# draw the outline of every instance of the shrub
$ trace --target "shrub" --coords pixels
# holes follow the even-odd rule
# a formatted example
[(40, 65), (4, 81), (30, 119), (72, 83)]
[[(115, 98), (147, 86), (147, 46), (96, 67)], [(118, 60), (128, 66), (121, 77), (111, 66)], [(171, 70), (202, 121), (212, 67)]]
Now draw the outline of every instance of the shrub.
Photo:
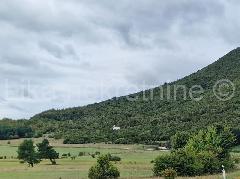
[(95, 154), (91, 154), (91, 157), (94, 158), (97, 156)]
[(71, 160), (75, 160), (76, 158), (76, 156), (71, 156)]
[(164, 171), (170, 168), (174, 169), (180, 176), (193, 176), (207, 174), (212, 174), (220, 172), (222, 167), (220, 166), (224, 165), (226, 169), (230, 169), (234, 167), (234, 163), (230, 155), (230, 150), (234, 143), (235, 138), (233, 134), (226, 128), (222, 128), (209, 127), (206, 131), (201, 130), (195, 135), (190, 138), (185, 146), (180, 148), (174, 150), (168, 155), (158, 157), (153, 161), (154, 165), (153, 169), (154, 175), (158, 176), (162, 176)]
[(67, 158), (68, 156), (68, 154), (64, 154), (66, 153), (62, 154), (62, 158)]
[(177, 175), (177, 173), (174, 169), (170, 168), (171, 169), (166, 169), (162, 172), (162, 176), (166, 178), (164, 179), (174, 179)]
[(185, 151), (187, 150), (181, 149), (180, 149), (173, 151), (171, 154), (163, 156), (159, 156), (159, 157), (155, 159), (154, 163), (154, 167), (153, 169), (154, 175), (158, 176), (162, 176), (163, 171), (164, 171), (170, 168), (174, 169), (180, 176), (193, 176), (200, 175), (202, 171), (203, 166), (202, 163), (197, 160), (197, 156), (193, 153)]
[(81, 156), (85, 156), (85, 152), (79, 152), (78, 156), (80, 157)]
[(113, 162), (121, 161), (121, 158), (118, 156), (112, 156), (110, 155), (109, 159), (111, 160), (109, 161), (115, 161)]
[(88, 177), (91, 179), (107, 179), (112, 178), (112, 179), (120, 177), (120, 173), (117, 168), (110, 163), (109, 155), (102, 155), (98, 157), (97, 164), (93, 166), (89, 169)]
[(96, 150), (95, 155), (100, 155), (100, 153), (101, 152), (97, 151)]

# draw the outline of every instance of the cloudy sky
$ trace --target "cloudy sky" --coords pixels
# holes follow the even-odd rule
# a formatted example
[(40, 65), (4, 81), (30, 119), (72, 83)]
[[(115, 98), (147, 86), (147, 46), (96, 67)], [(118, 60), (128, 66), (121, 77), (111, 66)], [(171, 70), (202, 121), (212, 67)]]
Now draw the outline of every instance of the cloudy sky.
[(239, 46), (240, 34), (240, 4), (239, 0), (152, 0), (49, 0), (1, 0), (0, 7), (0, 85), (1, 89), (0, 98), (0, 118), (7, 117), (16, 118), (28, 118), (37, 113), (50, 108), (63, 108), (83, 105), (126, 94), (159, 85), (165, 82), (176, 80), (197, 70), (213, 62), (231, 50)]

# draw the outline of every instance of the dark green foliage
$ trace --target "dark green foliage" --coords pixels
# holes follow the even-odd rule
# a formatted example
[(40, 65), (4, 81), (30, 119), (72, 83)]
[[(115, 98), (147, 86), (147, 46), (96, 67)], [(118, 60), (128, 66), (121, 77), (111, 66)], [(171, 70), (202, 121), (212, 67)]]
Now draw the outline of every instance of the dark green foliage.
[(91, 157), (94, 158), (96, 157), (96, 154), (90, 154)]
[(112, 161), (116, 162), (121, 161), (121, 157), (117, 156), (113, 156), (109, 154), (109, 160)]
[(173, 149), (177, 149), (182, 148), (186, 145), (190, 137), (190, 134), (187, 132), (178, 132), (173, 136), (171, 138), (171, 146)]
[(36, 134), (32, 137), (36, 138), (39, 138), (43, 136), (44, 135), (40, 132), (39, 132), (35, 133)]
[(7, 156), (0, 156), (0, 159), (7, 159)]
[(2, 119), (0, 123), (0, 140), (16, 139), (21, 138), (29, 138), (33, 137), (34, 133), (31, 127), (27, 126), (27, 122), (23, 120), (15, 121), (13, 121), (9, 119)]
[(71, 160), (75, 160), (76, 158), (76, 156), (71, 156)]
[(172, 168), (176, 171), (178, 175), (183, 176), (193, 176), (207, 174), (212, 174), (216, 173), (221, 172), (222, 166), (223, 164), (227, 170), (233, 168), (233, 161), (230, 156), (230, 150), (233, 145), (235, 141), (234, 134), (230, 132), (229, 128), (209, 127), (207, 130), (201, 130), (195, 135), (190, 138), (185, 146), (172, 151), (171, 154), (157, 157), (154, 162), (154, 166), (153, 171), (155, 176), (162, 176), (162, 172), (167, 169)]
[(18, 159), (29, 164), (29, 166), (34, 166), (34, 164), (36, 164), (40, 162), (39, 156), (35, 150), (35, 148), (33, 144), (33, 141), (31, 140), (24, 140), (23, 143), (22, 142), (18, 148), (18, 152), (17, 150), (18, 155)]
[(179, 176), (195, 176), (202, 173), (199, 172), (199, 169), (201, 169), (201, 165), (197, 160), (196, 156), (192, 153), (190, 153), (186, 151), (183, 149), (179, 149), (175, 151), (168, 155), (160, 156), (154, 161), (154, 166), (153, 171), (155, 176), (161, 176), (163, 171), (167, 169), (172, 168), (176, 171)]
[(112, 179), (120, 177), (120, 173), (117, 168), (110, 163), (110, 160), (109, 155), (102, 155), (98, 157), (97, 164), (90, 168), (89, 170), (88, 177), (91, 179)]
[(67, 158), (68, 156), (68, 154), (62, 154), (62, 158)]
[(96, 150), (95, 155), (100, 155), (101, 154), (98, 150), (97, 152)]
[(85, 156), (85, 152), (79, 152), (78, 156), (81, 157), (81, 156)]
[(45, 138), (42, 142), (42, 143), (37, 144), (39, 157), (42, 159), (49, 159), (54, 166), (56, 164), (56, 160), (54, 160), (59, 158), (59, 153), (58, 153), (54, 150), (52, 146), (49, 145), (49, 141), (46, 139)]

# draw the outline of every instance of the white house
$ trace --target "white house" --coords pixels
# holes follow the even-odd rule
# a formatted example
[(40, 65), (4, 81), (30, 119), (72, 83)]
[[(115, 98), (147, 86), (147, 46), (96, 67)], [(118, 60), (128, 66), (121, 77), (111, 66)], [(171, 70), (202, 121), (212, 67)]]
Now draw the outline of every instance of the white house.
[(120, 127), (118, 127), (114, 125), (112, 129), (115, 130), (120, 130)]

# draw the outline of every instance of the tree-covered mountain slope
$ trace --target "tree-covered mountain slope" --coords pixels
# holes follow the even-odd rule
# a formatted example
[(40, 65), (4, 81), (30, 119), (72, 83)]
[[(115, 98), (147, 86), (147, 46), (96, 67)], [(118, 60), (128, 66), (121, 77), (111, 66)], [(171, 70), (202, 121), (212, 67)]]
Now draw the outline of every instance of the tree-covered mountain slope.
[[(33, 129), (41, 133), (53, 133), (55, 137), (64, 137), (66, 143), (84, 143), (89, 142), (112, 141), (120, 143), (151, 143), (154, 141), (166, 140), (177, 131), (194, 131), (200, 128), (204, 128), (209, 125), (217, 123), (227, 124), (235, 128), (240, 128), (240, 58), (240, 48), (237, 48), (221, 58), (216, 62), (189, 76), (169, 84), (165, 84), (160, 87), (131, 95), (112, 99), (100, 103), (92, 104), (87, 106), (58, 110), (51, 110), (43, 112), (32, 117), (29, 122)], [(229, 93), (234, 95), (230, 100), (223, 101), (218, 99), (214, 93), (213, 88), (216, 83), (223, 79), (230, 80), (234, 85), (235, 89), (235, 93), (233, 94), (233, 88), (225, 86), (219, 86), (219, 89), (225, 94)], [(192, 96), (202, 98), (202, 100), (192, 100), (189, 92), (194, 85), (198, 85), (202, 87), (203, 93), (195, 94)], [(113, 124), (122, 128), (118, 131), (112, 131)], [(184, 100), (185, 92), (180, 85), (186, 86), (187, 96)], [(174, 91), (178, 84), (179, 89)], [(170, 89), (171, 92), (166, 92)]]

